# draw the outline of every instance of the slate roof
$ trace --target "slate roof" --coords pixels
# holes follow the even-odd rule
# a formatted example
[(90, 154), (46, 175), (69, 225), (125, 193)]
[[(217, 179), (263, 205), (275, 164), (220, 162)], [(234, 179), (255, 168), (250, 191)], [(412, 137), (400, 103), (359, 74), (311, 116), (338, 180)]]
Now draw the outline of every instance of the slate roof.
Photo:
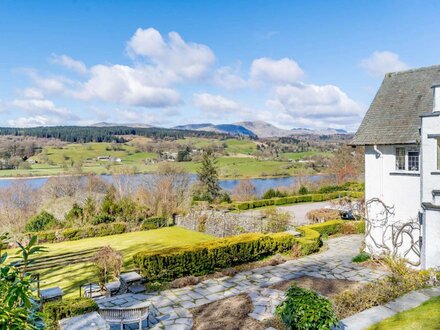
[(440, 83), (440, 65), (411, 70), (386, 74), (381, 86), (377, 93), (358, 130), (350, 144), (353, 145), (365, 145), (404, 144), (417, 143), (419, 139), (420, 115), (426, 113), (431, 113), (433, 110), (433, 98), (432, 85)]

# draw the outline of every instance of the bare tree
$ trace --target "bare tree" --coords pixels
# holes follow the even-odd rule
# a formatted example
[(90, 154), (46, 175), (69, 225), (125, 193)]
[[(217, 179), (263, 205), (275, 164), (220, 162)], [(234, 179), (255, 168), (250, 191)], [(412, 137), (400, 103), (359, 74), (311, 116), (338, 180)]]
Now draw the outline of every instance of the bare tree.
[(245, 179), (244, 180), (240, 180), (238, 184), (234, 187), (232, 194), (233, 195), (233, 199), (239, 201), (246, 201), (254, 199), (256, 196), (256, 187), (252, 184), (251, 180)]

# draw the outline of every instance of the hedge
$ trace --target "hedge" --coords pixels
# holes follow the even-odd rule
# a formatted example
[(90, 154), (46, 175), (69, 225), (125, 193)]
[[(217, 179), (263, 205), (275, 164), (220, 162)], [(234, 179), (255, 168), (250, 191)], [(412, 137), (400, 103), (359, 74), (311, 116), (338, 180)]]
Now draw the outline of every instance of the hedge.
[(45, 325), (45, 329), (59, 329), (58, 321), (64, 318), (76, 316), (99, 310), (97, 303), (93, 299), (84, 297), (82, 298), (68, 299), (64, 299), (61, 301), (55, 301), (44, 303), (42, 309), (42, 313)]
[(330, 235), (343, 231), (343, 220), (334, 220), (323, 224), (299, 227), (296, 229), (302, 233), (302, 237), (296, 237), (287, 233), (266, 234), (254, 233), (235, 236), (178, 248), (163, 249), (159, 251), (145, 251), (139, 252), (133, 256), (134, 262), (148, 281), (167, 281), (186, 276), (198, 276), (208, 274), (220, 269), (226, 268), (249, 262), (256, 261), (277, 253), (283, 253), (291, 251), (295, 246), (299, 246), (302, 256), (318, 251), (322, 244), (321, 235)]
[(127, 224), (122, 222), (116, 222), (114, 223), (106, 224), (102, 224), (94, 226), (87, 226), (79, 228), (72, 228), (57, 230), (45, 231), (33, 233), (29, 233), (29, 235), (37, 235), (39, 243), (66, 241), (84, 239), (82, 238), (99, 237), (120, 234), (127, 232), (128, 230)]
[(265, 199), (253, 201), (249, 201), (236, 203), (231, 204), (230, 208), (232, 209), (245, 210), (268, 206), (277, 205), (282, 205), (299, 203), (310, 202), (318, 202), (336, 199), (336, 198), (350, 196), (348, 197), (359, 198), (363, 197), (363, 192), (353, 191), (338, 191), (334, 192), (317, 194), (300, 195), (283, 197), (279, 198)]
[(166, 218), (160, 217), (151, 217), (144, 220), (143, 221), (141, 225), (141, 229), (143, 230), (147, 230), (156, 229), (168, 226), (168, 221)]

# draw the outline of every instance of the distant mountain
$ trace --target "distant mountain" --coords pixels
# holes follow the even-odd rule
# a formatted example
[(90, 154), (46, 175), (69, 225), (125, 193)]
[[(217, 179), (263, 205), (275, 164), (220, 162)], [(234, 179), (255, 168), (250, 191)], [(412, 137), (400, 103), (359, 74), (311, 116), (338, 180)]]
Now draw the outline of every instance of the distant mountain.
[(255, 136), (255, 133), (239, 125), (231, 124), (224, 124), (216, 125), (209, 123), (204, 123), (200, 124), (192, 124), (175, 126), (174, 129), (189, 130), (208, 131), (212, 132), (223, 133), (234, 135)]
[(259, 137), (262, 138), (279, 137), (283, 137), (288, 136), (293, 134), (291, 130), (287, 130), (279, 128), (269, 123), (262, 121), (244, 121), (240, 122), (234, 123), (234, 125), (238, 125), (243, 127), (251, 131)]
[(347, 130), (341, 129), (331, 128), (319, 129), (299, 128), (293, 128), (292, 130), (294, 135), (314, 134), (315, 135), (325, 135), (344, 134), (348, 134)]
[(128, 123), (112, 123), (104, 122), (100, 122), (92, 125), (90, 126), (95, 127), (117, 127), (119, 126), (137, 128), (147, 128), (154, 127), (154, 126), (146, 124)]

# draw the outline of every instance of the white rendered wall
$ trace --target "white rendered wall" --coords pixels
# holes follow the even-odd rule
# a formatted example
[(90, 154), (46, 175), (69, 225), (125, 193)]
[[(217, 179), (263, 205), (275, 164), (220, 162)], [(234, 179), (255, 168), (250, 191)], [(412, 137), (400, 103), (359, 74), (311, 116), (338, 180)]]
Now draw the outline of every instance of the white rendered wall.
[[(367, 202), (375, 198), (379, 198), (387, 207), (393, 207), (394, 215), (386, 216), (383, 206), (379, 203), (375, 203), (369, 204), (368, 211), (369, 224), (371, 224), (369, 234), (366, 235), (366, 243), (368, 252), (374, 254), (391, 253), (395, 252), (398, 256), (406, 258), (415, 263), (419, 262), (419, 257), (411, 252), (407, 254), (413, 243), (409, 237), (404, 237), (400, 248), (396, 252), (393, 246), (393, 231), (402, 224), (413, 221), (417, 221), (418, 213), (420, 206), (420, 177), (418, 173), (406, 171), (396, 171), (395, 166), (395, 146), (377, 146), (378, 152), (376, 152), (372, 146), (367, 146), (365, 150), (365, 198)], [(418, 240), (419, 232), (414, 232), (413, 234)], [(416, 145), (413, 146), (405, 146), (406, 148), (417, 147)]]
[[(422, 195), (421, 202), (430, 203), (434, 205), (440, 206), (439, 196), (433, 197), (432, 190), (440, 190), (440, 172), (437, 166), (437, 139), (433, 138), (428, 138), (428, 135), (440, 135), (440, 116), (434, 116), (432, 117), (422, 117), (421, 145), (422, 155), (422, 175), (421, 179)], [(424, 223), (422, 227), (423, 244), (422, 247), (422, 268), (440, 267), (440, 210), (424, 210)], [(440, 100), (438, 105), (440, 107)]]

